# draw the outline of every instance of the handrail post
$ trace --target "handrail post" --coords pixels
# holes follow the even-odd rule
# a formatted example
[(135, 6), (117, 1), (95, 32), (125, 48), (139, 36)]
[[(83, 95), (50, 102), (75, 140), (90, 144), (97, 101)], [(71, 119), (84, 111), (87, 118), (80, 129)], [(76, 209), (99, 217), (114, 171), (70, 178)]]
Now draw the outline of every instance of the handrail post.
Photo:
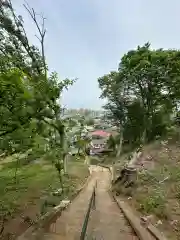
[(90, 213), (91, 209), (95, 209), (95, 198), (96, 194), (95, 193), (95, 189), (97, 184), (97, 180), (95, 184), (96, 185), (94, 185), (92, 194), (90, 200), (87, 212), (85, 218), (82, 228), (81, 234), (80, 236), (80, 240), (84, 240), (85, 239), (87, 227)]
[(93, 208), (95, 211), (96, 207), (96, 192), (97, 184), (97, 180), (96, 180), (94, 189), (93, 198)]
[(94, 211), (96, 209), (95, 200), (96, 195), (95, 191), (95, 187), (94, 186), (93, 195), (93, 200), (92, 207)]

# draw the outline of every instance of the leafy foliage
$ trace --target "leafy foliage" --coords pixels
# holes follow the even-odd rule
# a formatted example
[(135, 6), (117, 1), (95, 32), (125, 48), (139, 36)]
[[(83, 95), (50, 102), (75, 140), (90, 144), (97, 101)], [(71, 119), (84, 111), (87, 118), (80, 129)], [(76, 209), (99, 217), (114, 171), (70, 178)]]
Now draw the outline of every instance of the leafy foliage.
[(132, 50), (125, 54), (122, 58), (117, 72), (112, 72), (98, 79), (100, 89), (102, 90), (101, 98), (106, 98), (108, 102), (105, 106), (105, 108), (109, 113), (115, 125), (119, 126), (119, 131), (123, 134), (124, 142), (132, 144), (132, 145), (137, 144), (144, 143), (152, 140), (158, 136), (162, 136), (166, 134), (168, 127), (171, 125), (173, 116), (178, 116), (176, 113), (179, 106), (180, 96), (179, 86), (180, 82), (179, 80), (180, 62), (180, 50), (164, 50), (162, 49), (152, 50), (149, 43), (146, 43), (143, 47), (138, 46), (136, 50)]
[[(0, 69), (0, 154), (11, 155), (15, 153), (21, 154), (25, 153), (28, 159), (27, 163), (32, 159), (36, 159), (40, 157), (51, 159), (57, 171), (63, 189), (63, 172), (68, 170), (66, 168), (67, 163), (66, 159), (70, 151), (72, 134), (72, 128), (78, 124), (77, 120), (63, 117), (64, 110), (59, 100), (63, 91), (73, 84), (74, 80), (66, 79), (62, 81), (58, 79), (58, 75), (54, 72), (50, 73), (46, 62), (44, 43), (46, 34), (45, 23), (45, 19), (42, 15), (42, 25), (38, 23), (36, 11), (26, 3), (24, 6), (29, 14), (38, 30), (39, 36), (37, 36), (40, 42), (40, 50), (35, 46), (30, 44), (24, 26), (24, 22), (22, 16), (16, 16), (11, 0), (7, 0), (0, 3)], [(84, 140), (79, 136), (79, 148), (84, 148)]]
[[(69, 177), (63, 175), (68, 172), (67, 166), (68, 166), (67, 158), (72, 146), (72, 137), (77, 136), (78, 149), (83, 149), (84, 154), (90, 139), (83, 139), (81, 133), (84, 127), (84, 119), (77, 120), (63, 116), (64, 110), (60, 102), (60, 98), (64, 90), (67, 90), (69, 86), (73, 84), (74, 80), (66, 79), (61, 81), (56, 72), (49, 73), (46, 60), (44, 44), (46, 32), (45, 25), (45, 19), (42, 15), (42, 25), (38, 23), (36, 11), (26, 3), (24, 6), (31, 17), (39, 33), (37, 37), (40, 42), (40, 49), (30, 43), (27, 36), (22, 16), (16, 16), (11, 0), (0, 1), (0, 156), (1, 161), (7, 161), (1, 157), (12, 156), (13, 161), (9, 162), (8, 178), (12, 178), (11, 182), (15, 189), (19, 189), (20, 185), (21, 179), (28, 180), (28, 172), (30, 168), (36, 167), (37, 163), (29, 164), (33, 161), (38, 160), (48, 160), (54, 167), (56, 177), (61, 186), (62, 191), (62, 195), (67, 193), (66, 185), (66, 181)], [(4, 201), (0, 202), (1, 219), (0, 234), (2, 234), (6, 217), (8, 211), (12, 212), (17, 207), (13, 201), (14, 206), (5, 205)], [(81, 128), (74, 133), (72, 128), (80, 124)], [(39, 177), (43, 171), (40, 166), (38, 170)], [(16, 198), (19, 198), (19, 193)]]

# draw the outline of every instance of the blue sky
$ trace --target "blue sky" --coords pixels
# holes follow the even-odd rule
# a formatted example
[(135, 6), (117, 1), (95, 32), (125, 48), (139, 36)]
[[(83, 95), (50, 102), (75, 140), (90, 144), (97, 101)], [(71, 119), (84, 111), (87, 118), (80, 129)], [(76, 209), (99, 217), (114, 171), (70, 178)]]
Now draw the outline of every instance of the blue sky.
[[(116, 70), (119, 62), (124, 53), (131, 49), (136, 48), (137, 45), (141, 45), (148, 41), (151, 43), (153, 48), (180, 48), (180, 0), (174, 0), (168, 1), (160, 0), (29, 0), (30, 5), (35, 8), (37, 13), (43, 13), (47, 19), (46, 22), (47, 33), (46, 40), (46, 55), (50, 70), (54, 70), (58, 72), (60, 79), (69, 78), (78, 78), (77, 82), (69, 90), (63, 94), (63, 104), (68, 107), (73, 108), (88, 108), (99, 109), (103, 103), (99, 98), (100, 92), (98, 87), (97, 78), (107, 73), (112, 70)], [(24, 0), (16, 0), (14, 6), (19, 14), (23, 16), (29, 37), (32, 43), (38, 44), (35, 34), (35, 28), (27, 13), (22, 6)]]

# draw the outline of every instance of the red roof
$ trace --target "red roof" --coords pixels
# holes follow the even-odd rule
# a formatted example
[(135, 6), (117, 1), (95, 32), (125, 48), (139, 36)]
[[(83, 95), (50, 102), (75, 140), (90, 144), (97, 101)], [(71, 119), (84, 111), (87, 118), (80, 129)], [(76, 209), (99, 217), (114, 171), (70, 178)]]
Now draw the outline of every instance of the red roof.
[(92, 135), (95, 135), (103, 137), (109, 137), (110, 135), (110, 133), (108, 133), (102, 130), (99, 130), (92, 132)]

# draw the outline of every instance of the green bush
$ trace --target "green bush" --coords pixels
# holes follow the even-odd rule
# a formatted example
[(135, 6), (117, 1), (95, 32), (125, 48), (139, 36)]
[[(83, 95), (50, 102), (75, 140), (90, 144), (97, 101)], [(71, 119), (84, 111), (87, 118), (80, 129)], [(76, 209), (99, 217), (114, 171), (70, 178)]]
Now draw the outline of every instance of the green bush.
[(139, 209), (145, 213), (150, 214), (148, 213), (153, 213), (162, 218), (167, 218), (166, 203), (166, 198), (163, 193), (164, 192), (158, 191), (153, 191), (150, 195), (143, 199), (139, 200), (140, 205)]

